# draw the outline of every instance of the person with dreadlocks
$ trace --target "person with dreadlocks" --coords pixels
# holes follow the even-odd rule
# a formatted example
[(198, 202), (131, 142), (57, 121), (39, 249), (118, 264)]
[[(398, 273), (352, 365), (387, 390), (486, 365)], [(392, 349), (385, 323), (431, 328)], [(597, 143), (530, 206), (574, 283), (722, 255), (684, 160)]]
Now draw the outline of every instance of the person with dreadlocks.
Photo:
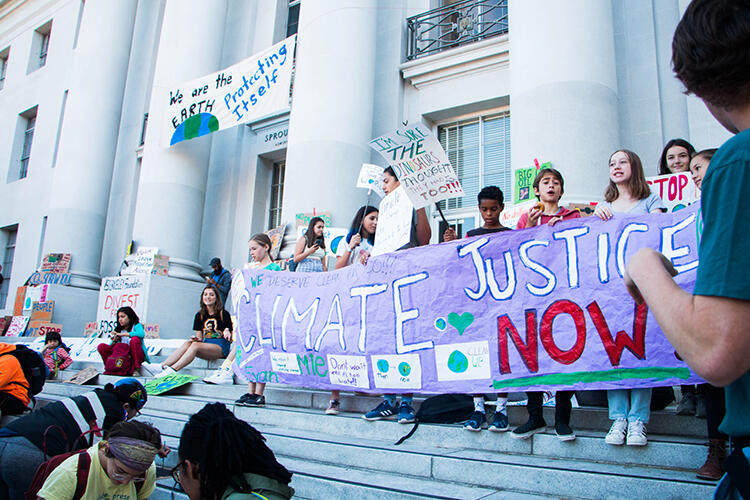
[[(160, 431), (149, 424), (136, 421), (116, 423), (102, 441), (89, 448), (86, 452), (90, 458), (85, 490), (81, 498), (106, 498), (126, 500), (147, 499), (155, 490), (156, 468), (153, 460), (162, 445)], [(69, 500), (74, 497), (78, 480), (79, 467), (83, 467), (77, 455), (73, 455), (64, 461), (50, 473), (37, 495), (44, 500)]]
[(248, 423), (237, 418), (221, 403), (208, 403), (188, 420), (182, 432), (179, 445), (179, 462), (172, 471), (173, 479), (180, 484), (190, 500), (229, 500), (250, 499), (285, 500), (293, 497), (294, 489), (288, 485), (293, 475), (275, 459), (274, 454), (265, 443), (265, 438)]

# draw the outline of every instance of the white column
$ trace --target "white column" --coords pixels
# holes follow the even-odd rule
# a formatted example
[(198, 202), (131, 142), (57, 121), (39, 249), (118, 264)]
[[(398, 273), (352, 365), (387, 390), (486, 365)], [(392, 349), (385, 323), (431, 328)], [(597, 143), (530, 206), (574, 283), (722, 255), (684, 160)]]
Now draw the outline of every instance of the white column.
[(550, 2), (543, 0), (509, 0), (509, 19), (511, 103), (511, 155), (513, 169), (532, 166), (534, 157), (544, 161), (551, 161), (553, 166), (562, 172), (565, 179), (564, 202), (602, 199), (607, 182), (609, 155), (620, 146), (617, 106), (617, 87), (611, 2), (598, 0), (573, 0), (566, 2)]
[(72, 285), (98, 290), (102, 243), (119, 125), (137, 2), (133, 0), (123, 0), (118, 2), (90, 1), (85, 4), (78, 42), (74, 55), (70, 86), (51, 194), (45, 245), (45, 252), (68, 252), (72, 254)]
[(290, 120), (282, 214), (284, 221), (293, 223), (296, 212), (331, 211), (336, 226), (347, 226), (357, 208), (365, 203), (366, 191), (354, 187), (362, 162), (369, 162), (374, 92), (374, 69), (377, 10), (376, 0), (304, 0), (301, 5), (292, 110)]
[[(149, 112), (149, 122), (143, 156), (133, 231), (133, 238), (138, 245), (159, 247), (161, 253), (170, 257), (170, 276), (202, 282), (197, 273), (202, 267), (198, 262), (204, 200), (211, 141), (211, 136), (185, 141), (169, 148), (162, 148), (159, 140), (160, 126), (164, 116), (163, 104), (156, 98), (160, 95), (154, 91)], [(167, 0), (157, 58), (154, 79), (155, 88), (173, 86), (218, 70), (220, 65), (226, 9), (226, 0)]]

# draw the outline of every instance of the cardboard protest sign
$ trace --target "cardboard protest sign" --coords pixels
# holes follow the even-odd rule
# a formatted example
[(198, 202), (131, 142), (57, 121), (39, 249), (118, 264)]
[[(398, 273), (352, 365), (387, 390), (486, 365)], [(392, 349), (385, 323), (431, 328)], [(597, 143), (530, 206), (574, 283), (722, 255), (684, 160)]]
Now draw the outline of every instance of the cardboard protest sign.
[(13, 316), (21, 316), (23, 313), (26, 291), (27, 286), (21, 286), (17, 288), (17, 289), (13, 312)]
[(44, 321), (51, 322), (54, 310), (55, 301), (47, 301), (43, 302), (33, 302), (31, 310), (30, 321)]
[(25, 335), (31, 337), (45, 337), (49, 332), (53, 332), (62, 333), (62, 324), (57, 324), (45, 321), (40, 321), (30, 321), (27, 328)]
[(75, 374), (70, 378), (63, 381), (66, 383), (70, 383), (78, 385), (83, 385), (91, 381), (99, 375), (99, 372), (93, 367), (89, 366), (81, 370)]
[(551, 168), (551, 162), (546, 162), (540, 165), (516, 169), (514, 173), (514, 196), (513, 200), (515, 204), (531, 201), (537, 201), (533, 191), (533, 182), (539, 171), (546, 168)]
[(10, 337), (14, 337), (23, 336), (26, 329), (29, 321), (29, 317), (25, 316), (13, 316), (9, 325), (6, 331), (6, 336)]
[(12, 316), (3, 316), (1, 317), (0, 318), (0, 336), (5, 335), (7, 329), (12, 319)]
[(54, 253), (52, 254), (46, 254), (42, 259), (39, 270), (43, 272), (49, 272), (59, 274), (67, 274), (69, 271), (71, 259), (71, 253)]
[(652, 191), (660, 197), (667, 207), (667, 212), (673, 212), (685, 208), (700, 198), (700, 192), (693, 180), (689, 172), (680, 172), (678, 173), (647, 177), (646, 179)]
[(330, 212), (315, 212), (310, 213), (299, 213), (295, 215), (295, 227), (307, 227), (311, 219), (315, 217), (320, 217), (324, 222), (326, 226), (332, 225)]
[(523, 213), (527, 213), (534, 206), (538, 204), (535, 198), (533, 201), (527, 201), (521, 204), (515, 205), (506, 205), (504, 210), (500, 213), (500, 224), (511, 229), (515, 229), (518, 221)]
[(160, 328), (159, 324), (154, 324), (148, 325), (144, 324), (144, 337), (147, 339), (158, 339), (160, 336)]
[(479, 236), (370, 258), (366, 266), (349, 266), (333, 272), (293, 274), (246, 268), (237, 284), (237, 345), (236, 374), (255, 382), (269, 381), (311, 388), (385, 392), (470, 393), (537, 390), (590, 389), (666, 386), (701, 382), (675, 353), (646, 306), (635, 306), (622, 281), (626, 261), (641, 247), (658, 248), (680, 271), (675, 282), (685, 290), (693, 290), (697, 264), (696, 223), (697, 205), (673, 214), (622, 215), (605, 222), (595, 217), (581, 218), (533, 228)]
[(153, 267), (151, 271), (151, 274), (163, 276), (168, 276), (169, 262), (169, 257), (167, 256), (156, 254), (153, 259)]
[(120, 307), (129, 306), (133, 308), (141, 321), (145, 320), (149, 286), (150, 282), (150, 274), (137, 274), (139, 275), (108, 277), (103, 278), (100, 289), (97, 313), (97, 321), (98, 329), (107, 335), (113, 331), (116, 325), (116, 312)]
[(427, 127), (420, 124), (399, 127), (396, 131), (379, 137), (370, 141), (370, 146), (382, 155), (393, 169), (402, 186), (415, 208), (420, 208), (445, 199), (464, 196), (464, 192), (449, 160), (438, 140)]
[(126, 266), (119, 274), (124, 275), (152, 274), (151, 273), (154, 266), (154, 260), (158, 252), (158, 247), (138, 247), (134, 252), (126, 256), (125, 260)]
[[(348, 232), (347, 228), (332, 227), (324, 226), (323, 235), (326, 246), (326, 255), (331, 256), (335, 256), (339, 245), (344, 239)], [(307, 231), (307, 227), (297, 227), (297, 239), (298, 239), (305, 235)]]
[(363, 188), (373, 191), (378, 194), (381, 198), (385, 196), (385, 193), (382, 188), (382, 177), (384, 169), (378, 165), (363, 163), (356, 183), (356, 187)]
[(164, 89), (156, 89), (154, 93), (166, 106), (165, 120), (161, 125), (161, 145), (168, 147), (180, 142), (279, 113), (289, 108), (290, 90), (296, 34), (259, 53), (229, 67), (199, 78)]
[(35, 271), (29, 278), (27, 281), (29, 285), (41, 285), (45, 286), (49, 284), (70, 285), (71, 275), (70, 273), (59, 273), (39, 271)]
[(378, 223), (375, 236), (375, 244), (371, 255), (379, 255), (397, 250), (409, 242), (411, 233), (413, 208), (412, 204), (401, 185), (382, 199), (379, 206)]
[(199, 378), (200, 377), (178, 373), (174, 373), (158, 378), (150, 380), (144, 384), (147, 394), (151, 396), (162, 394), (189, 383)]
[(23, 313), (26, 315), (30, 315), (34, 303), (42, 303), (46, 301), (46, 297), (48, 289), (48, 285), (39, 285), (41, 286), (26, 287), (25, 296), (23, 304)]
[(86, 337), (99, 336), (100, 333), (97, 328), (97, 323), (95, 322), (87, 322), (84, 328), (83, 336)]
[(271, 241), (271, 248), (269, 254), (272, 261), (277, 259), (283, 242), (283, 238), (285, 233), (287, 224), (283, 224), (270, 230), (265, 233)]

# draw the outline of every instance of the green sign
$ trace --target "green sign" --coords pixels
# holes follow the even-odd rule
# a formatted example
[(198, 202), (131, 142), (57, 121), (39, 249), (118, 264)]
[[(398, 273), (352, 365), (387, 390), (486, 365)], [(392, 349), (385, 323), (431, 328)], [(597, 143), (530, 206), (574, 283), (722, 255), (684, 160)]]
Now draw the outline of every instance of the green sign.
[(526, 168), (517, 169), (515, 172), (514, 185), (514, 203), (517, 204), (535, 199), (532, 184), (539, 170), (547, 168), (551, 168), (551, 162), (547, 162), (540, 165), (539, 167), (533, 166)]

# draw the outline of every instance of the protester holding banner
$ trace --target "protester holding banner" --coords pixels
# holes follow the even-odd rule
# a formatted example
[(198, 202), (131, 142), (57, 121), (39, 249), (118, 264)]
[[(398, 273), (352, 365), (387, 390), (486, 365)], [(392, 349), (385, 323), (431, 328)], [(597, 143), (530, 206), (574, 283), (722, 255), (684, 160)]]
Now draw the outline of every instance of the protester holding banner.
[[(612, 219), (614, 213), (625, 213), (630, 215), (651, 213), (657, 211), (666, 212), (666, 207), (661, 199), (652, 192), (646, 180), (641, 161), (636, 153), (623, 149), (612, 154), (609, 161), (609, 173), (610, 181), (605, 191), (605, 201), (597, 205), (595, 215), (604, 220)], [(637, 389), (620, 389), (608, 390), (609, 416), (614, 422), (605, 439), (608, 444), (619, 445), (643, 446), (647, 444), (646, 428), (650, 415), (651, 388), (639, 388)], [(629, 307), (626, 303), (623, 307)]]
[[(98, 345), (97, 349), (105, 365), (105, 373), (120, 375), (132, 375), (135, 370), (140, 368), (143, 363), (151, 363), (144, 344), (145, 332), (143, 326), (134, 310), (128, 306), (122, 306), (117, 311), (117, 324), (112, 335), (112, 340), (110, 344), (103, 343)], [(124, 359), (129, 356), (129, 361), (122, 362), (115, 366), (108, 367), (108, 361), (113, 355), (122, 357)], [(128, 344), (129, 348), (117, 347), (121, 343)]]
[[(480, 190), (477, 197), (479, 210), (484, 222), (483, 226), (468, 231), (466, 236), (470, 237), (511, 230), (500, 223), (500, 216), (504, 208), (504, 194), (497, 186), (486, 186)], [(488, 421), (486, 417), (484, 394), (474, 394), (473, 398), (475, 410), (471, 416), (464, 424), (464, 429), (471, 431), (480, 431)], [(492, 432), (506, 432), (509, 428), (506, 406), (509, 393), (498, 393), (496, 411), (489, 428)], [(457, 236), (454, 228), (449, 226), (444, 233), (443, 240), (446, 242), (455, 240)]]
[[(553, 225), (562, 220), (580, 218), (580, 213), (576, 210), (568, 210), (558, 204), (564, 192), (564, 180), (562, 174), (554, 168), (547, 168), (539, 171), (532, 184), (533, 191), (540, 204), (534, 206), (526, 213), (522, 214), (517, 224), (517, 229), (531, 228), (541, 224)], [(543, 432), (546, 428), (546, 424), (543, 414), (543, 392), (527, 392), (527, 409), (529, 417), (526, 423), (518, 427), (511, 432), (511, 437), (519, 439), (526, 439), (538, 432)], [(555, 391), (555, 433), (561, 441), (575, 440), (576, 436), (570, 425), (570, 417), (572, 409), (571, 401), (574, 391)]]
[(700, 190), (703, 179), (707, 171), (710, 162), (717, 149), (715, 148), (709, 148), (693, 154), (690, 164), (690, 170), (692, 178), (699, 190)]
[[(400, 405), (396, 404), (396, 394), (386, 394), (383, 401), (377, 407), (363, 415), (363, 419), (370, 421), (392, 418), (398, 411), (398, 422), (405, 424), (414, 422), (416, 413), (412, 406), (413, 393), (402, 394)], [(431, 236), (431, 229), (424, 207), (413, 211), (409, 243), (402, 246), (399, 250), (406, 249), (429, 244)], [(383, 190), (387, 195), (400, 187), (400, 182), (396, 176), (393, 168), (389, 166), (383, 173)]]
[(294, 252), (294, 262), (297, 263), (296, 271), (301, 272), (323, 272), (327, 271), (327, 262), (325, 250), (326, 247), (323, 233), (325, 227), (325, 223), (321, 217), (311, 217), (306, 233), (297, 241)]
[(665, 146), (660, 157), (659, 167), (658, 171), (659, 175), (689, 171), (690, 160), (696, 149), (687, 141), (681, 138), (677, 138), (669, 141)]
[(228, 356), (230, 349), (230, 344), (232, 325), (229, 313), (224, 309), (219, 293), (213, 286), (209, 285), (204, 288), (201, 295), (200, 309), (195, 315), (193, 325), (194, 335), (179, 348), (172, 353), (162, 365), (163, 370), (154, 376), (158, 378), (175, 373), (189, 364), (197, 357), (208, 360), (213, 360)]
[[(366, 264), (374, 246), (374, 241), (378, 218), (378, 208), (368, 205), (359, 208), (352, 222), (348, 233), (345, 238), (346, 244), (338, 245), (335, 269), (340, 269), (355, 263)], [(331, 415), (337, 415), (340, 410), (340, 391), (332, 390), (330, 401), (325, 413)]]
[[(259, 233), (250, 238), (249, 248), (253, 261), (245, 265), (245, 269), (264, 269), (274, 271), (281, 271), (280, 266), (271, 260), (270, 254), (272, 243), (269, 237), (264, 233)], [(265, 383), (257, 383), (248, 381), (248, 392), (235, 401), (235, 404), (242, 406), (264, 406), (265, 402), (264, 391)], [(225, 363), (229, 362), (230, 364), (234, 361), (236, 351), (233, 349)]]

